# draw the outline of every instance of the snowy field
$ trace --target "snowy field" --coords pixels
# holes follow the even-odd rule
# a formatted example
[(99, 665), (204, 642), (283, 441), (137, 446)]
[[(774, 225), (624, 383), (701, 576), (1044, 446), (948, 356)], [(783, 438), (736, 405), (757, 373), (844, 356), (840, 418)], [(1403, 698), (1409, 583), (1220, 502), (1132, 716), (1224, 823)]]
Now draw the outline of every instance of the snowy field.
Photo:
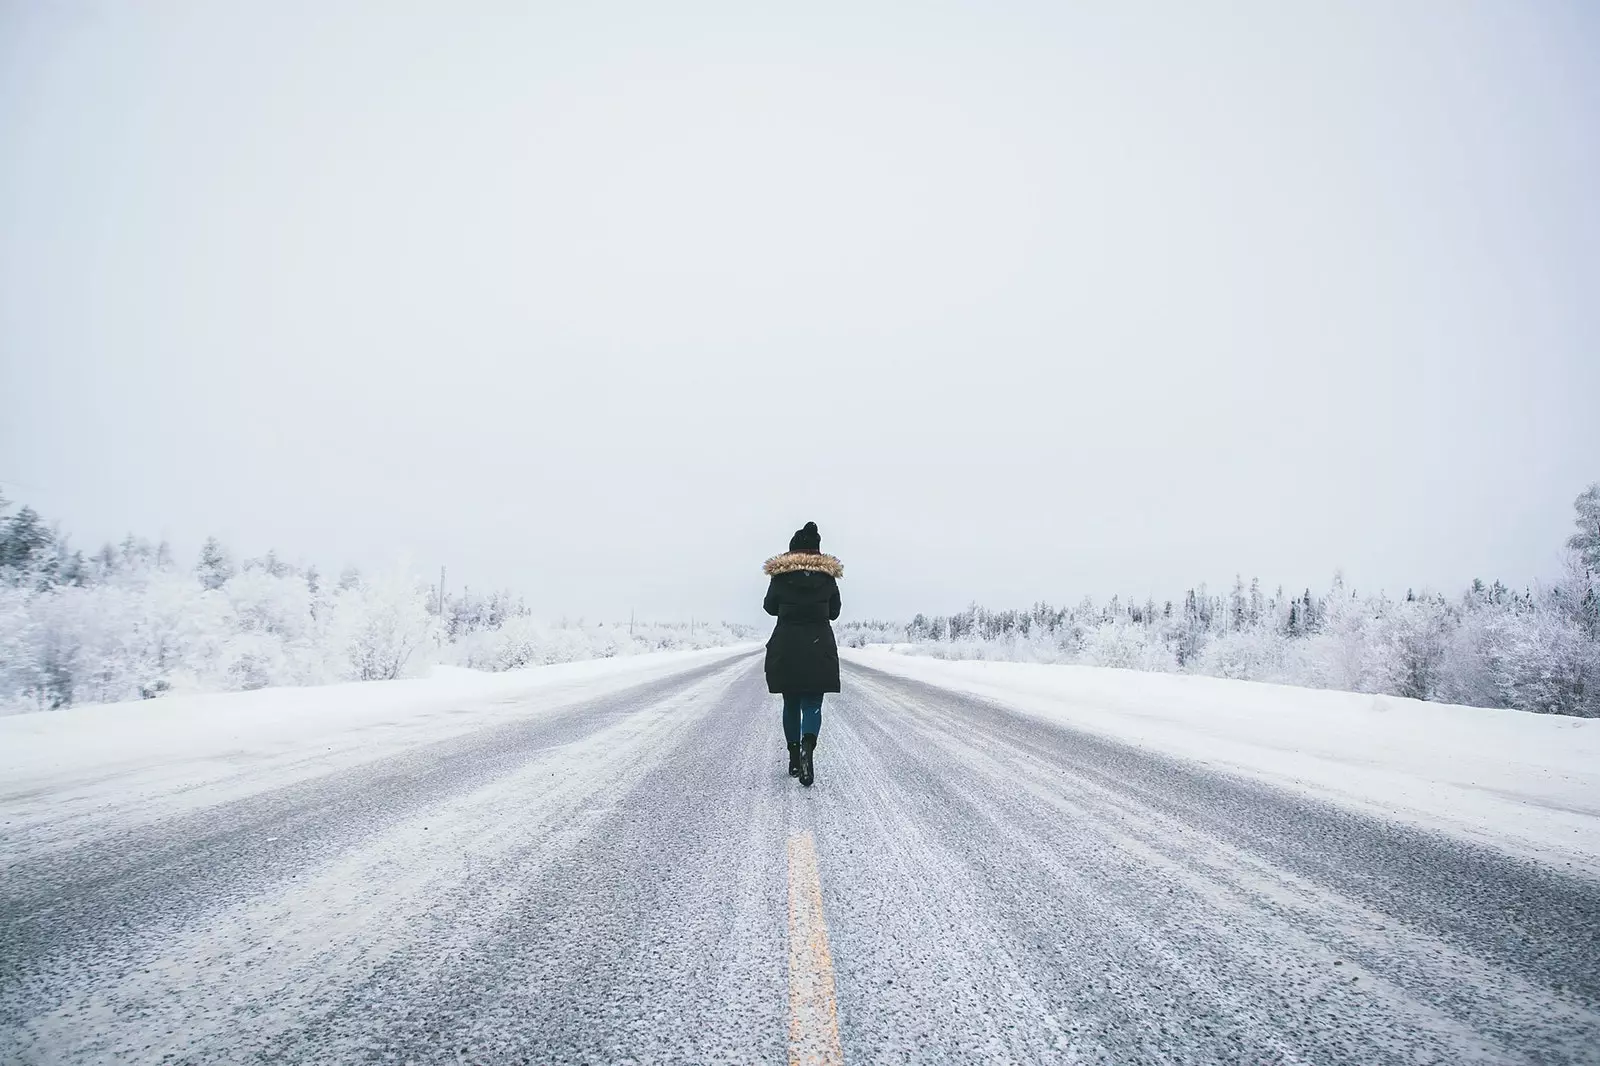
[(1304, 689), (1261, 683), (1078, 666), (939, 660), (900, 654), (884, 646), (843, 652), (849, 662), (986, 699), (1051, 721), (1391, 817), (1426, 826), (1576, 871), (1600, 876), (1600, 720), (1438, 704), (1387, 696)]
[(0, 859), (0, 869), (39, 847), (74, 842), (92, 823), (95, 831), (202, 807), (314, 777), (506, 721), (545, 713), (755, 650), (750, 646), (635, 655), (492, 673), (438, 666), (428, 678), (206, 694), (75, 707), (54, 712), (0, 717), (0, 809), (8, 845)]

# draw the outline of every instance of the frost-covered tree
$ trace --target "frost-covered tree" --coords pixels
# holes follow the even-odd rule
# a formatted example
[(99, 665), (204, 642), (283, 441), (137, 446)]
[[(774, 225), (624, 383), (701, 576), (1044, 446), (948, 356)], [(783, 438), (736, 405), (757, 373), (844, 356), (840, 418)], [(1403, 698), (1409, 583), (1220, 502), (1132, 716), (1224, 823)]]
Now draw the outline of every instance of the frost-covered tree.
[(1432, 597), (1417, 597), (1410, 592), (1403, 603), (1390, 605), (1378, 616), (1373, 648), (1380, 689), (1400, 696), (1425, 700), (1436, 698), (1442, 682), (1441, 670), (1445, 660), (1450, 621), (1448, 610), (1443, 603)]
[(1199, 595), (1194, 589), (1187, 590), (1182, 618), (1177, 634), (1177, 640), (1174, 651), (1176, 663), (1180, 668), (1197, 661), (1206, 641), (1207, 626), (1202, 607), (1203, 587)]
[(224, 646), (224, 665), (232, 688), (248, 689), (287, 683), (311, 683), (320, 678), (318, 627), (313, 595), (306, 583), (286, 567), (252, 566), (229, 580), (222, 590), (230, 617), (230, 636)]
[(87, 558), (29, 508), (14, 516), (0, 503), (0, 621), (0, 713), (154, 697), (174, 693), (405, 676), (443, 658), (495, 669), (667, 648), (707, 647), (750, 638), (750, 631), (728, 626), (639, 625), (636, 631), (586, 624), (546, 626), (531, 622), (527, 605), (507, 591), (449, 606), (469, 616), (474, 646), (440, 649), (426, 584), (401, 569), (368, 581), (349, 567), (331, 589), (314, 568), (302, 571), (270, 552), (238, 566), (217, 538), (208, 539), (193, 569), (173, 566), (170, 547), (130, 535)]
[(54, 533), (32, 507), (24, 506), (17, 513), (0, 523), (0, 573), (9, 582), (15, 584), (34, 581), (43, 576), (48, 579), (55, 557), (53, 550), (56, 538)]
[(242, 567), (243, 571), (263, 571), (272, 577), (277, 578), (288, 576), (294, 572), (293, 567), (279, 559), (275, 550), (269, 550), (264, 556), (246, 560)]
[(215, 537), (209, 537), (203, 545), (196, 571), (202, 587), (213, 590), (221, 588), (235, 573), (235, 568), (229, 553)]
[(1600, 651), (1573, 620), (1559, 611), (1534, 606), (1503, 612), (1493, 621), (1493, 653), (1488, 666), (1504, 705), (1535, 712), (1593, 716), (1600, 715), (1600, 700), (1595, 699), (1600, 685)]
[(410, 575), (397, 570), (370, 581), (363, 580), (341, 590), (334, 603), (331, 631), (337, 666), (352, 680), (386, 680), (404, 676), (421, 650), (430, 642), (433, 620), (426, 609), (426, 588)]
[[(950, 616), (918, 615), (905, 632), (908, 640), (941, 657), (1006, 659), (1183, 671), (1541, 712), (1600, 717), (1600, 486), (1593, 485), (1576, 499), (1578, 533), (1568, 542), (1574, 552), (1560, 580), (1518, 593), (1499, 581), (1475, 580), (1460, 597), (1449, 598), (1428, 590), (1410, 590), (1398, 601), (1381, 594), (1357, 594), (1337, 572), (1327, 594), (1263, 595), (1259, 581), (1237, 578), (1228, 595), (1211, 596), (1203, 585), (1187, 592), (1181, 607), (1157, 612), (1149, 599), (1141, 607), (1114, 597), (1103, 606), (1086, 597), (1073, 608), (1057, 610), (1038, 602), (1027, 612), (989, 610), (977, 605)], [(846, 626), (846, 638), (858, 644), (876, 640), (881, 630)]]
[(39, 655), (38, 620), (33, 610), (33, 593), (20, 587), (0, 583), (0, 706), (7, 700), (37, 700), (44, 688), (42, 666)]
[(1567, 540), (1569, 548), (1578, 553), (1587, 567), (1592, 571), (1600, 573), (1600, 481), (1591, 485), (1574, 500), (1575, 514), (1574, 522), (1578, 531)]
[(1127, 620), (1105, 621), (1091, 629), (1084, 636), (1081, 654), (1085, 662), (1091, 665), (1129, 669), (1164, 671), (1174, 669), (1176, 665), (1170, 648), (1152, 638), (1151, 629)]

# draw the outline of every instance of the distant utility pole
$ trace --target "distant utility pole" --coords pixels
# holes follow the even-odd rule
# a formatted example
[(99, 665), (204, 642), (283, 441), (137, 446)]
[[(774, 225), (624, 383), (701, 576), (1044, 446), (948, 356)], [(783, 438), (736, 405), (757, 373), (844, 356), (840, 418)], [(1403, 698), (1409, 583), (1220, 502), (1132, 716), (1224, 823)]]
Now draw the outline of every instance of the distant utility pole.
[(442, 622), (444, 615), (444, 595), (446, 574), (446, 570), (445, 566), (441, 565), (441, 570), (438, 594), (438, 615)]
[(630, 637), (634, 636), (634, 610), (630, 608)]

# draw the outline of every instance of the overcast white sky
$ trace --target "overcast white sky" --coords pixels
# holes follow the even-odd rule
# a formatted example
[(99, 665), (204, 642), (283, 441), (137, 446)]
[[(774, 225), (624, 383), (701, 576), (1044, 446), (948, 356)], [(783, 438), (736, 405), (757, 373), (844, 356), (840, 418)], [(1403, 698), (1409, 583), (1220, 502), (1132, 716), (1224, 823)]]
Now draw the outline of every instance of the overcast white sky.
[(1359, 587), (1458, 586), (1477, 574), (1521, 583), (1556, 571), (1574, 494), (1600, 475), (1600, 16), (1591, 3), (793, 4), (36, 3), (0, 0), (0, 489), (60, 520), (86, 547), (131, 529), (191, 551), (213, 531), (244, 555), (271, 548), (332, 567), (408, 555), (421, 570), (449, 564), (452, 584), (511, 585), (545, 614), (757, 617), (761, 561), (810, 518), (846, 564), (847, 613), (879, 616), (1115, 593), (1176, 597), (1196, 580), (1324, 585), (1336, 565)]

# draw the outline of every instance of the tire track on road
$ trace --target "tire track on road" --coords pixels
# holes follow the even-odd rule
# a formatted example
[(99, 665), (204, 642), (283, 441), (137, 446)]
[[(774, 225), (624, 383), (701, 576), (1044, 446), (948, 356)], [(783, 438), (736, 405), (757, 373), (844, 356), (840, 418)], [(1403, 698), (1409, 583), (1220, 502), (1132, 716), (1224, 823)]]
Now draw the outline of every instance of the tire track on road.
[(0, 1026), (9, 1027), (60, 1002), (68, 985), (113, 947), (125, 953), (138, 941), (167, 938), (177, 930), (201, 924), (205, 915), (285, 891), (289, 883), (421, 813), (493, 783), (723, 674), (731, 677), (750, 668), (746, 661), (716, 663), (544, 714), (419, 747), (357, 767), (160, 822), (77, 849), (50, 852), (9, 868), (0, 898)]
[[(1558, 984), (1544, 959), (1517, 966), (1467, 944), (1441, 942), (1431, 923), (1372, 909), (1372, 901), (1405, 892), (1414, 867), (1455, 844), (1425, 838), (1403, 863), (1385, 865), (1410, 839), (1410, 829), (1322, 807), (1315, 802), (1045, 723), (979, 701), (850, 667), (846, 694), (831, 719), (833, 780), (848, 789), (839, 812), (817, 828), (832, 923), (846, 1057), (892, 1055), (907, 1038), (917, 1039), (919, 1012), (947, 1003), (968, 1035), (999, 1023), (1000, 1045), (969, 1053), (1024, 1060), (1340, 1062), (1489, 1061), (1585, 1062), (1600, 1044), (1600, 1016), (1574, 983)], [(1515, 914), (1495, 913), (1494, 901), (1531, 883), (1519, 860), (1475, 853), (1464, 861), (1495, 883), (1461, 885), (1463, 910), (1477, 909), (1489, 941), (1518, 927)], [(1531, 943), (1581, 959), (1567, 978), (1579, 982), (1597, 958), (1583, 950), (1586, 885), (1562, 885), (1580, 943)], [(1051, 1050), (1044, 1032), (1012, 1020), (1031, 996), (1039, 1019), (1056, 1018), (1071, 1036), (1067, 1047)], [(976, 917), (993, 938), (987, 955), (973, 958), (962, 925)], [(1367, 832), (1381, 835), (1363, 865), (1350, 858)], [(1322, 828), (1332, 818), (1343, 827), (1324, 855)], [(1316, 876), (1331, 861), (1348, 861), (1337, 879)], [(910, 846), (926, 873), (899, 857)], [(883, 1014), (913, 1021), (897, 1032)], [(975, 991), (951, 997), (951, 979)], [(1385, 950), (1355, 954), (1378, 938)]]
[(784, 791), (796, 787), (786, 775), (779, 720), (758, 670), (747, 663), (721, 695), (641, 753), (640, 772), (583, 818), (556, 850), (543, 846), (487, 875), (499, 888), (492, 908), (470, 898), (452, 902), (430, 929), (347, 989), (321, 1020), (270, 1043), (273, 1061), (606, 1064), (624, 1062), (746, 1063), (783, 1061), (788, 1031)]

